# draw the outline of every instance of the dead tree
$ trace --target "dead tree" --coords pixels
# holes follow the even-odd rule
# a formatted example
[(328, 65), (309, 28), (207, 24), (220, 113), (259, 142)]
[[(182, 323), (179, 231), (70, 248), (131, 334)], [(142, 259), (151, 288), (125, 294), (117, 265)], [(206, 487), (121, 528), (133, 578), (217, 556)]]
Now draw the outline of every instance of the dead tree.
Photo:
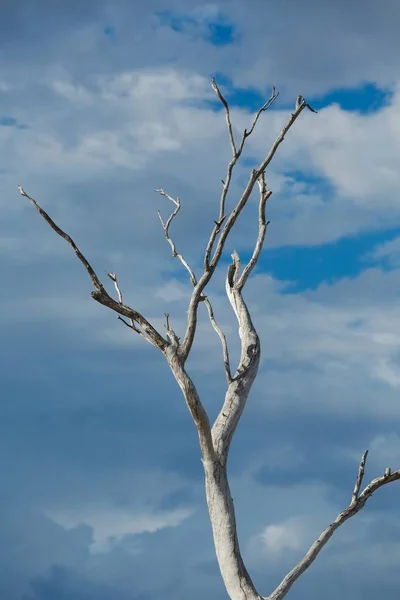
[[(205, 475), (206, 496), (218, 563), (227, 592), (232, 600), (281, 600), (288, 592), (293, 584), (312, 563), (338, 527), (361, 510), (375, 491), (386, 484), (400, 479), (400, 469), (392, 472), (388, 467), (384, 474), (374, 479), (361, 489), (368, 450), (363, 454), (349, 504), (320, 535), (297, 565), (287, 574), (277, 588), (266, 597), (259, 594), (243, 562), (238, 541), (234, 507), (227, 478), (227, 461), (231, 442), (257, 374), (260, 360), (260, 340), (243, 297), (243, 290), (253, 269), (257, 264), (264, 242), (268, 223), (265, 215), (267, 202), (272, 193), (266, 185), (266, 171), (289, 130), (305, 108), (315, 112), (302, 96), (298, 96), (295, 107), (286, 124), (257, 168), (252, 170), (242, 195), (232, 210), (225, 209), (233, 171), (240, 158), (247, 138), (252, 134), (262, 113), (268, 110), (280, 94), (273, 87), (271, 96), (257, 112), (249, 129), (244, 130), (239, 143), (235, 140), (228, 104), (214, 78), (211, 85), (224, 109), (232, 155), (222, 187), (218, 213), (205, 250), (202, 275), (198, 278), (182, 254), (178, 252), (169, 232), (171, 224), (181, 207), (179, 198), (175, 199), (161, 189), (155, 190), (174, 204), (175, 208), (166, 221), (159, 215), (165, 237), (174, 255), (188, 272), (193, 288), (188, 306), (186, 331), (181, 342), (172, 326), (169, 317), (165, 315), (165, 337), (140, 313), (124, 303), (117, 277), (114, 273), (107, 273), (114, 284), (118, 300), (111, 297), (96, 273), (70, 236), (64, 232), (22, 187), (18, 186), (20, 193), (30, 201), (54, 231), (68, 242), (90, 276), (94, 289), (91, 294), (96, 301), (116, 312), (119, 319), (135, 332), (161, 351), (167, 361), (180, 388), (197, 429)], [(226, 278), (226, 292), (238, 323), (241, 351), (239, 363), (233, 373), (231, 368), (227, 341), (215, 318), (211, 303), (205, 292), (220, 260), (228, 237), (257, 184), (259, 190), (258, 213), (258, 233), (251, 258), (242, 269), (238, 252), (233, 252)], [(195, 339), (198, 311), (201, 303), (206, 305), (211, 323), (221, 341), (227, 386), (225, 397), (221, 410), (212, 426), (193, 382), (185, 367)]]

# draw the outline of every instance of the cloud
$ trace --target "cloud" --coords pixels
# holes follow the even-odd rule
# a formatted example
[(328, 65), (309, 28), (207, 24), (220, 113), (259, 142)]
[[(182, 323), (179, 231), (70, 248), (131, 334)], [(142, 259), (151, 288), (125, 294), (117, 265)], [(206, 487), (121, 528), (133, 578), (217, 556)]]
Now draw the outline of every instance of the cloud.
[(127, 509), (117, 510), (111, 507), (80, 507), (75, 509), (58, 509), (54, 512), (50, 512), (48, 516), (57, 523), (68, 529), (75, 527), (82, 523), (89, 525), (93, 530), (93, 545), (91, 550), (95, 552), (101, 550), (107, 549), (109, 542), (117, 541), (128, 535), (140, 534), (146, 532), (153, 533), (165, 527), (176, 527), (192, 514), (192, 509), (179, 509), (155, 513), (147, 513), (137, 514)]
[[(199, 274), (206, 242), (215, 218), (230, 151), (223, 111), (208, 84), (215, 73), (230, 102), (235, 135), (239, 137), (275, 82), (282, 93), (274, 109), (263, 115), (235, 174), (227, 206), (234, 206), (249, 176), (287, 120), (299, 92), (318, 104), (319, 114), (304, 113), (285, 140), (267, 174), (273, 196), (269, 202), (267, 247), (245, 295), (262, 339), (263, 353), (259, 376), (233, 443), (230, 468), (241, 546), (261, 592), (266, 593), (348, 501), (361, 453), (369, 446), (371, 477), (394, 465), (398, 454), (398, 273), (396, 256), (399, 219), (397, 200), (398, 111), (398, 4), (390, 1), (385, 13), (373, 2), (346, 4), (346, 20), (340, 3), (306, 3), (301, 12), (291, 11), (288, 2), (221, 1), (217, 6), (175, 0), (161, 25), (162, 2), (72, 2), (53, 9), (47, 1), (9, 6), (0, 18), (3, 52), (0, 110), (11, 124), (0, 128), (2, 149), (0, 251), (3, 288), (1, 330), (0, 476), (3, 498), (0, 588), (6, 600), (85, 598), (108, 600), (226, 596), (216, 563), (204, 497), (203, 477), (196, 432), (166, 362), (90, 297), (90, 281), (66, 244), (55, 236), (14, 187), (20, 182), (76, 241), (105, 282), (104, 269), (117, 272), (126, 299), (163, 331), (164, 312), (169, 312), (178, 333), (184, 332), (190, 283), (164, 240), (156, 212), (170, 215), (170, 204), (152, 190), (162, 187), (183, 201), (180, 215), (170, 228), (179, 249)], [(328, 600), (335, 596), (394, 597), (399, 585), (389, 568), (398, 556), (397, 487), (373, 497), (363, 516), (346, 525), (296, 590), (299, 600), (319, 591)], [(225, 391), (220, 343), (202, 309), (194, 353), (188, 366), (212, 419), (218, 411)], [(241, 216), (213, 285), (207, 290), (217, 318), (229, 337), (233, 366), (237, 358), (237, 325), (224, 293), (224, 280), (230, 253), (235, 247), (244, 261), (253, 248), (257, 222), (256, 194)], [(336, 262), (329, 271), (323, 266), (330, 252)], [(357, 567), (348, 574), (346, 560)], [(11, 126), (27, 122), (27, 130)]]
[(233, 23), (229, 22), (229, 17), (221, 11), (217, 5), (211, 4), (206, 4), (201, 7), (197, 7), (191, 11), (187, 12), (176, 12), (169, 10), (164, 10), (157, 13), (161, 25), (169, 27), (176, 32), (183, 33), (193, 38), (198, 37), (216, 46), (223, 46), (233, 44), (235, 37), (235, 27)]
[(304, 536), (306, 529), (306, 524), (302, 522), (300, 518), (292, 518), (283, 523), (268, 525), (260, 535), (261, 541), (267, 555), (278, 556), (287, 551), (299, 550), (304, 544)]

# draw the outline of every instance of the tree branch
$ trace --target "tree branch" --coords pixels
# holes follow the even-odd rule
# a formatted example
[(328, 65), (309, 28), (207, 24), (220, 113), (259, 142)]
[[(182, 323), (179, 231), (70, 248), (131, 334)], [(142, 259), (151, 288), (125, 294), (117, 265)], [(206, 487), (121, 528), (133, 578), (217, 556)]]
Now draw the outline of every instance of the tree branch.
[(179, 212), (181, 205), (179, 197), (176, 200), (169, 195), (162, 189), (154, 190), (170, 200), (175, 206), (174, 210), (165, 223), (159, 211), (158, 210), (158, 215), (163, 228), (165, 238), (171, 247), (173, 257), (178, 258), (189, 274), (192, 285), (195, 286), (197, 283), (197, 279), (192, 269), (184, 258), (181, 254), (177, 252), (175, 244), (169, 235), (169, 228), (173, 220)]
[(288, 592), (293, 584), (310, 566), (336, 530), (346, 521), (360, 511), (365, 505), (367, 501), (377, 489), (391, 482), (400, 480), (400, 469), (392, 473), (390, 469), (385, 469), (385, 474), (372, 480), (360, 494), (359, 491), (362, 483), (368, 451), (366, 451), (361, 458), (355, 485), (350, 504), (336, 517), (335, 521), (326, 528), (312, 545), (304, 557), (299, 562), (285, 577), (271, 595), (266, 598), (266, 600), (281, 600)]
[[(204, 289), (209, 282), (221, 257), (226, 240), (238, 217), (245, 206), (253, 190), (255, 183), (265, 170), (272, 160), (278, 148), (283, 141), (287, 133), (301, 113), (306, 107), (313, 112), (317, 112), (308, 105), (300, 95), (297, 100), (295, 110), (273, 144), (270, 150), (257, 169), (253, 170), (240, 199), (225, 221), (224, 206), (228, 186), (230, 181), (233, 168), (237, 161), (234, 156), (228, 166), (228, 175), (221, 198), (220, 209), (220, 217), (214, 228), (207, 246), (204, 263), (204, 271), (193, 291), (188, 310), (188, 320), (185, 335), (180, 350), (180, 355), (185, 362), (188, 356), (193, 343), (197, 324), (197, 312), (200, 299)], [(220, 234), (214, 254), (211, 260), (211, 251), (217, 234), (221, 229), (223, 221), (225, 223)], [(268, 107), (268, 101), (264, 106)]]
[(210, 321), (214, 329), (219, 337), (221, 341), (223, 352), (223, 356), (225, 373), (228, 385), (232, 381), (232, 377), (231, 373), (229, 353), (226, 337), (222, 330), (217, 323), (215, 319), (211, 303), (206, 296), (204, 301), (208, 311)]
[(260, 340), (253, 324), (246, 304), (242, 296), (242, 289), (239, 284), (240, 258), (235, 250), (232, 254), (232, 263), (228, 269), (226, 280), (226, 293), (237, 318), (241, 349), (240, 360), (234, 376), (228, 386), (223, 406), (212, 427), (213, 442), (218, 456), (223, 464), (226, 464), (231, 441), (245, 407), (249, 393), (257, 375), (260, 359)]
[(225, 214), (225, 203), (231, 181), (233, 170), (242, 153), (246, 139), (251, 135), (255, 127), (260, 116), (263, 112), (267, 111), (279, 96), (279, 92), (275, 92), (277, 87), (273, 86), (271, 96), (257, 112), (253, 120), (250, 130), (244, 129), (238, 151), (236, 148), (233, 136), (230, 120), (229, 106), (226, 100), (223, 96), (214, 78), (211, 84), (218, 97), (224, 106), (226, 112), (229, 136), (230, 138), (233, 156), (227, 167), (227, 174), (225, 180), (222, 180), (223, 187), (221, 192), (219, 216), (211, 233), (209, 241), (207, 245), (204, 261), (204, 269), (207, 270), (213, 246), (216, 238), (226, 217)]
[[(162, 189), (156, 189), (156, 191), (170, 200), (175, 204), (175, 209), (166, 222), (165, 223), (159, 211), (158, 213), (164, 232), (165, 237), (171, 247), (173, 257), (178, 258), (188, 272), (190, 277), (191, 282), (194, 287), (197, 285), (197, 279), (192, 269), (182, 255), (177, 252), (175, 243), (171, 238), (169, 234), (169, 227), (172, 221), (178, 213), (181, 206), (180, 200), (178, 197), (176, 200), (169, 195)], [(200, 299), (205, 302), (208, 312), (211, 324), (221, 341), (223, 351), (224, 365), (226, 376), (228, 383), (232, 380), (231, 375), (229, 359), (229, 354), (226, 337), (216, 321), (211, 303), (206, 296), (202, 295)], [(177, 345), (179, 345), (179, 340), (177, 337)], [(169, 323), (168, 318), (166, 323)]]
[(21, 186), (17, 185), (21, 195), (27, 197), (28, 199), (37, 210), (52, 229), (70, 245), (88, 273), (95, 288), (91, 295), (99, 303), (110, 308), (119, 314), (123, 315), (139, 324), (148, 336), (152, 344), (164, 352), (167, 345), (167, 342), (149, 322), (138, 312), (122, 303), (122, 296), (119, 303), (109, 296), (102, 283), (92, 267), (70, 236), (59, 227), (56, 224), (51, 218), (38, 204), (33, 198), (29, 196)]
[(225, 109), (227, 126), (232, 150), (233, 157), (235, 157), (237, 153), (232, 127), (230, 116), (230, 112), (228, 104), (221, 92), (216, 81), (215, 77), (212, 77), (211, 84), (212, 88), (223, 105)]
[(364, 454), (363, 454), (360, 462), (359, 467), (358, 473), (351, 499), (351, 505), (354, 505), (357, 501), (359, 494), (360, 488), (363, 480), (365, 469), (366, 460), (368, 455), (368, 450), (366, 450)]
[(237, 285), (239, 289), (243, 289), (244, 286), (250, 274), (256, 265), (258, 261), (264, 243), (268, 222), (266, 222), (265, 211), (267, 201), (272, 194), (271, 190), (266, 189), (265, 172), (262, 172), (258, 179), (259, 189), (260, 189), (259, 212), (259, 227), (258, 236), (252, 256), (243, 271)]

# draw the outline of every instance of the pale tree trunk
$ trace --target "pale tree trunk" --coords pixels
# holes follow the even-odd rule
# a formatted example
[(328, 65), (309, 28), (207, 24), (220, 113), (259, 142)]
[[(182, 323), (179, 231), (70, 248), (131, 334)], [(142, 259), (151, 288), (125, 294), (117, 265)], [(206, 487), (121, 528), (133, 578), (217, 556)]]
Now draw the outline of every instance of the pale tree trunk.
[(259, 596), (243, 562), (239, 547), (234, 508), (228, 481), (226, 464), (222, 464), (219, 460), (211, 461), (203, 460), (206, 486), (206, 496), (212, 529), (216, 554), (223, 582), (230, 597), (235, 600), (259, 600)]
[[(182, 255), (178, 253), (169, 233), (171, 223), (180, 210), (180, 200), (173, 198), (161, 189), (155, 190), (174, 203), (175, 208), (166, 223), (159, 214), (165, 237), (171, 247), (173, 256), (178, 258), (188, 272), (193, 289), (188, 307), (187, 326), (182, 343), (171, 326), (168, 314), (165, 321), (166, 338), (140, 313), (124, 303), (117, 277), (114, 273), (107, 273), (113, 283), (118, 296), (118, 301), (111, 297), (90, 264), (68, 234), (63, 231), (22, 187), (18, 186), (20, 193), (30, 201), (53, 230), (67, 241), (86, 270), (94, 287), (92, 297), (98, 302), (116, 312), (123, 323), (158, 349), (165, 357), (182, 392), (197, 429), (205, 474), (206, 496), (219, 568), (227, 591), (232, 600), (259, 600), (263, 597), (258, 593), (244, 564), (239, 547), (234, 507), (227, 478), (227, 463), (230, 445), (258, 371), (260, 360), (260, 342), (241, 293), (251, 272), (257, 263), (263, 246), (267, 225), (265, 214), (266, 203), (272, 192), (266, 187), (265, 172), (286, 134), (305, 108), (315, 112), (300, 95), (297, 99), (295, 109), (258, 168), (252, 171), (245, 189), (234, 208), (226, 216), (225, 207), (233, 170), (241, 155), (246, 139), (251, 135), (262, 113), (269, 109), (278, 96), (274, 87), (270, 98), (255, 115), (250, 129), (244, 131), (238, 147), (235, 142), (228, 104), (214, 79), (211, 85), (224, 107), (232, 155), (222, 187), (218, 217), (213, 228), (205, 251), (203, 272), (199, 279)], [(237, 252), (232, 253), (233, 261), (228, 270), (226, 281), (226, 293), (237, 319), (241, 350), (239, 364), (232, 377), (227, 340), (215, 318), (210, 300), (205, 294), (205, 288), (210, 281), (221, 258), (227, 238), (250, 197), (257, 182), (259, 189), (258, 233), (251, 258), (240, 274), (240, 261)], [(213, 327), (221, 340), (227, 389), (223, 406), (212, 427), (194, 384), (185, 367), (196, 333), (198, 308), (201, 303), (205, 304)], [(288, 592), (293, 584), (313, 562), (337, 528), (361, 509), (376, 490), (386, 484), (400, 479), (400, 469), (393, 472), (387, 468), (384, 474), (374, 479), (361, 491), (367, 453), (365, 452), (360, 463), (353, 493), (349, 504), (321, 534), (297, 565), (287, 574), (279, 585), (266, 599), (281, 600)], [(267, 515), (269, 521), (274, 516)]]

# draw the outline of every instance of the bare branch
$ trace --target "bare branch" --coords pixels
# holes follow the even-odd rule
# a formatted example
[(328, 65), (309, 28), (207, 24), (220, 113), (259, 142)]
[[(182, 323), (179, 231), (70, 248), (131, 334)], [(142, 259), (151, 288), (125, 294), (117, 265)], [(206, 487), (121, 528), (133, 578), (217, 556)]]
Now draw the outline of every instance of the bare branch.
[(164, 352), (167, 345), (167, 342), (158, 332), (141, 314), (130, 307), (123, 304), (122, 301), (117, 302), (112, 298), (109, 295), (92, 267), (70, 236), (60, 228), (56, 224), (50, 217), (37, 203), (33, 198), (29, 196), (21, 186), (16, 185), (22, 195), (28, 198), (33, 205), (54, 231), (66, 241), (70, 245), (88, 273), (95, 288), (91, 295), (95, 300), (101, 304), (110, 308), (119, 314), (121, 314), (139, 323), (150, 339), (152, 344)]
[(223, 352), (224, 365), (227, 382), (229, 384), (232, 380), (230, 365), (229, 352), (226, 337), (221, 329), (217, 323), (215, 319), (212, 306), (207, 296), (204, 301), (207, 308), (211, 324), (219, 337), (221, 341)]
[[(273, 86), (271, 96), (257, 112), (254, 119), (250, 130), (245, 129), (243, 133), (239, 148), (238, 150), (234, 152), (231, 160), (228, 165), (226, 179), (222, 180), (223, 188), (221, 194), (219, 216), (211, 233), (209, 241), (205, 252), (204, 265), (205, 271), (208, 267), (212, 250), (216, 238), (226, 217), (224, 213), (225, 211), (225, 203), (231, 181), (233, 170), (242, 153), (246, 139), (251, 135), (256, 125), (261, 114), (269, 109), (274, 102), (279, 97), (279, 92), (275, 92), (277, 87)], [(220, 99), (229, 115), (229, 109), (226, 101), (221, 95)]]
[(177, 348), (179, 345), (179, 338), (176, 334), (175, 332), (170, 325), (169, 314), (165, 312), (165, 327), (167, 334), (167, 336), (173, 348)]
[(257, 375), (260, 358), (260, 342), (249, 312), (241, 293), (242, 289), (239, 284), (240, 258), (235, 250), (232, 254), (232, 263), (228, 269), (226, 280), (226, 289), (227, 295), (238, 321), (241, 350), (239, 364), (227, 390), (222, 408), (213, 425), (212, 430), (213, 443), (221, 463), (226, 464), (231, 441), (245, 407), (249, 393)]
[(366, 450), (361, 459), (360, 463), (357, 477), (354, 489), (352, 494), (351, 503), (353, 505), (357, 502), (359, 495), (359, 493), (362, 482), (364, 475), (365, 469), (365, 465), (368, 454), (368, 450)]
[(364, 507), (367, 501), (377, 489), (388, 483), (395, 481), (400, 480), (400, 469), (391, 473), (390, 469), (385, 469), (385, 474), (372, 480), (366, 487), (360, 495), (359, 491), (364, 474), (366, 459), (369, 451), (366, 451), (361, 458), (354, 490), (350, 504), (336, 517), (335, 521), (326, 528), (312, 545), (306, 554), (299, 562), (286, 576), (270, 596), (266, 600), (281, 600), (287, 593), (295, 581), (301, 576), (304, 571), (308, 569), (333, 534), (343, 523), (356, 514)]
[(122, 294), (119, 287), (117, 277), (115, 273), (111, 273), (107, 271), (105, 271), (106, 273), (113, 282), (117, 292), (118, 297), (120, 304), (123, 304), (123, 299)]
[(272, 88), (271, 96), (257, 112), (254, 119), (251, 128), (247, 132), (246, 128), (243, 133), (243, 134), (239, 149), (241, 153), (242, 152), (245, 141), (253, 132), (256, 125), (261, 114), (269, 109), (279, 96), (279, 91), (276, 91), (276, 87), (275, 84)]
[[(174, 242), (169, 235), (169, 227), (173, 219), (178, 213), (181, 206), (179, 198), (175, 199), (170, 196), (163, 189), (156, 189), (157, 192), (166, 197), (174, 203), (176, 208), (165, 223), (158, 211), (158, 213), (164, 232), (165, 237), (170, 245), (172, 250), (172, 255), (180, 260), (189, 273), (191, 282), (193, 286), (197, 286), (197, 280), (193, 270), (191, 268), (181, 254), (178, 253)], [(231, 382), (231, 376), (229, 360), (229, 353), (226, 338), (216, 321), (211, 303), (206, 296), (202, 295), (201, 299), (205, 302), (212, 326), (220, 338), (223, 350), (224, 365), (227, 381)], [(168, 316), (166, 315), (167, 332), (168, 332), (169, 322)], [(177, 345), (179, 345), (179, 339), (177, 339)]]
[(209, 282), (221, 257), (226, 240), (237, 219), (245, 206), (253, 190), (255, 183), (271, 162), (278, 148), (283, 141), (287, 133), (302, 112), (306, 107), (311, 109), (303, 99), (300, 104), (296, 107), (294, 111), (273, 144), (270, 150), (257, 169), (253, 170), (245, 189), (240, 199), (230, 214), (226, 222), (223, 213), (225, 199), (230, 180), (233, 167), (237, 160), (233, 158), (229, 164), (228, 169), (228, 175), (221, 198), (220, 216), (225, 222), (220, 234), (214, 254), (211, 260), (211, 251), (218, 232), (221, 226), (216, 223), (207, 246), (204, 264), (204, 271), (193, 291), (188, 310), (188, 319), (186, 332), (180, 350), (180, 355), (185, 362), (192, 346), (197, 324), (197, 315), (198, 305), (204, 289)]
[(230, 116), (230, 112), (228, 104), (221, 92), (214, 76), (211, 81), (211, 86), (212, 88), (223, 105), (225, 109), (227, 126), (231, 145), (233, 158), (237, 153), (233, 132), (232, 127)]
[[(202, 403), (192, 380), (185, 370), (183, 362), (178, 354), (176, 345), (170, 344), (167, 348), (165, 354), (173, 374), (177, 382), (183, 393), (188, 408), (197, 429), (202, 456), (204, 460), (214, 462), (215, 458), (215, 453), (212, 441), (211, 433), (211, 429), (207, 412)], [(166, 326), (169, 330), (169, 316), (166, 314)]]
[(284, 139), (287, 133), (301, 113), (307, 105), (304, 99), (302, 102), (290, 116), (288, 121), (272, 145), (270, 150), (258, 168), (253, 170), (250, 177), (247, 185), (240, 199), (235, 207), (230, 214), (221, 233), (215, 252), (210, 264), (212, 267), (217, 265), (222, 254), (225, 242), (238, 217), (246, 204), (253, 190), (255, 183), (266, 169), (272, 160), (277, 150)]
[(73, 249), (75, 253), (87, 271), (95, 288), (100, 291), (104, 291), (104, 287), (92, 267), (76, 245), (70, 236), (57, 226), (55, 222), (50, 217), (37, 203), (33, 198), (29, 196), (21, 186), (17, 184), (17, 187), (22, 195), (28, 198), (29, 200), (45, 220), (55, 232), (68, 242), (68, 243)]
[(124, 323), (124, 324), (135, 332), (148, 342), (153, 345), (153, 343), (151, 339), (147, 336), (145, 332), (141, 331), (135, 324), (133, 320), (131, 319), (129, 324), (125, 319), (118, 315), (117, 319)]
[(178, 213), (181, 207), (180, 200), (179, 198), (175, 199), (168, 195), (164, 190), (160, 189), (154, 190), (167, 198), (174, 203), (176, 207), (166, 222), (164, 222), (159, 210), (158, 215), (163, 228), (164, 234), (165, 237), (171, 247), (173, 257), (177, 257), (188, 272), (193, 286), (197, 285), (197, 280), (194, 272), (181, 254), (177, 252), (175, 244), (169, 235), (169, 228), (171, 223)]
[[(129, 323), (123, 319), (119, 314), (118, 319), (150, 343), (152, 343), (151, 339), (142, 331), (136, 326), (134, 320), (131, 318)], [(120, 305), (124, 304), (123, 303), (123, 298), (122, 293), (119, 286), (118, 281), (116, 274), (111, 272), (105, 271), (106, 273), (113, 282), (116, 289)]]
[(259, 228), (257, 240), (252, 256), (243, 271), (237, 285), (239, 289), (243, 288), (250, 274), (256, 265), (258, 261), (264, 243), (267, 227), (269, 222), (266, 222), (265, 211), (267, 201), (272, 194), (271, 190), (266, 189), (265, 172), (262, 172), (258, 179), (259, 189), (260, 189), (259, 212)]

